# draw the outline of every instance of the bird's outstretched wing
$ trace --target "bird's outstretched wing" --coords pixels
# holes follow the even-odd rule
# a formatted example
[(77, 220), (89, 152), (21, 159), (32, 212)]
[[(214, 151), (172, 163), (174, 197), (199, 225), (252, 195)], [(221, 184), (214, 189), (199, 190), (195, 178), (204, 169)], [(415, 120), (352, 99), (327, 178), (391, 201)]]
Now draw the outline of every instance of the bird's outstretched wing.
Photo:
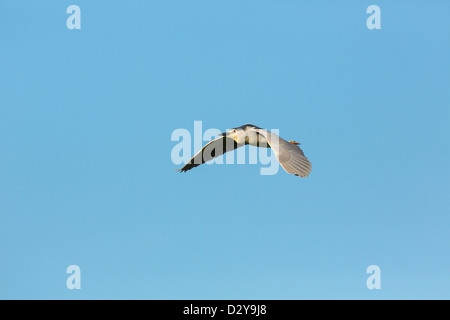
[(312, 167), (310, 162), (304, 154), (302, 150), (295, 144), (289, 142), (283, 139), (277, 135), (266, 130), (262, 129), (255, 129), (258, 133), (265, 137), (269, 145), (272, 149), (281, 165), (285, 171), (291, 174), (302, 177), (307, 177), (310, 172)]
[(235, 149), (244, 145), (236, 143), (233, 139), (225, 137), (220, 137), (213, 140), (208, 143), (178, 171), (185, 172), (204, 163), (220, 156), (229, 151), (235, 150)]

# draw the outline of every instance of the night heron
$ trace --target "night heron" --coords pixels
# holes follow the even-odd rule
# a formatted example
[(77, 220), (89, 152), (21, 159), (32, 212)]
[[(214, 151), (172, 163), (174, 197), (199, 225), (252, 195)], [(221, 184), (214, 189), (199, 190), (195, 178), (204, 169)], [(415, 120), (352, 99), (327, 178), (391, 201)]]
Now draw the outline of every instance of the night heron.
[(287, 141), (275, 134), (266, 130), (250, 124), (245, 125), (232, 129), (220, 134), (218, 138), (213, 140), (208, 143), (178, 171), (185, 172), (204, 163), (222, 155), (227, 152), (238, 148), (245, 145), (250, 145), (260, 147), (272, 148), (279, 162), (286, 172), (302, 177), (307, 177), (311, 170), (311, 163), (304, 154), (302, 150), (298, 147), (299, 143), (294, 141)]

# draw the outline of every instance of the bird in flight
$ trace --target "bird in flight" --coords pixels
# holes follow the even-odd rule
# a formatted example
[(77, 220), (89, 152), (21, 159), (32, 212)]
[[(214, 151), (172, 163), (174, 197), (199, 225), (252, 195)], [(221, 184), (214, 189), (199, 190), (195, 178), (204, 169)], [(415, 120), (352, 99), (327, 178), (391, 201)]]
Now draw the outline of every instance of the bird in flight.
[(278, 160), (285, 171), (291, 174), (301, 177), (307, 177), (311, 170), (311, 164), (298, 145), (300, 143), (293, 141), (286, 141), (277, 135), (266, 130), (250, 124), (231, 129), (223, 133), (217, 138), (208, 143), (178, 171), (185, 172), (215, 158), (245, 145), (250, 145), (260, 147), (272, 148)]

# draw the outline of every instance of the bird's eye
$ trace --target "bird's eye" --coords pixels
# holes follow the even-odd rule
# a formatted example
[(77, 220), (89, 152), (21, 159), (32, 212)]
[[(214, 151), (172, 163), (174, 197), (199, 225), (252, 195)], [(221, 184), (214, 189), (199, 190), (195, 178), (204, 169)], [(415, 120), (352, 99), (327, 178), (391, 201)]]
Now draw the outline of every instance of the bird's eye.
[(233, 132), (235, 133), (236, 131), (234, 128)]

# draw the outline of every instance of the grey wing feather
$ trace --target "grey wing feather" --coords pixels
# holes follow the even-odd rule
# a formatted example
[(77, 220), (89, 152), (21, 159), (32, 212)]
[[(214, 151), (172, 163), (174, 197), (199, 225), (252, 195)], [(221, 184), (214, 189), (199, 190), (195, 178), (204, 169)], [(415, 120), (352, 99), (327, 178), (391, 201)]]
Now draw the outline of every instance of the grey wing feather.
[(258, 133), (264, 136), (267, 140), (270, 146), (273, 150), (278, 160), (285, 171), (291, 174), (302, 177), (308, 177), (311, 171), (312, 167), (310, 162), (301, 149), (296, 145), (288, 142), (277, 135), (268, 131), (263, 129), (259, 129)]
[(220, 137), (213, 140), (208, 143), (178, 171), (185, 172), (204, 163), (220, 156), (229, 151), (231, 151), (239, 147), (243, 146), (243, 144), (238, 144), (232, 139), (225, 137)]

